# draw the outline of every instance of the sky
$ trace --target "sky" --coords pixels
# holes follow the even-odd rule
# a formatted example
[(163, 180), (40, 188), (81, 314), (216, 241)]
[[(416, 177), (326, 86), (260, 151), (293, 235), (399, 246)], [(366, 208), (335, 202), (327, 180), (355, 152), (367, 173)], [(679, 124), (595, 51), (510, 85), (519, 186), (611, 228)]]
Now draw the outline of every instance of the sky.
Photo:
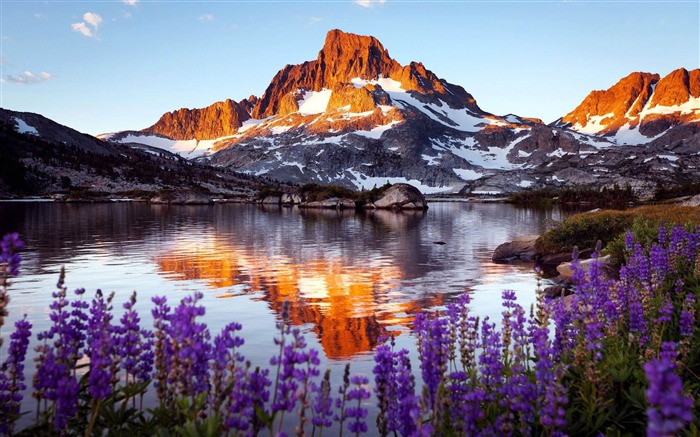
[(38, 113), (77, 130), (94, 135), (116, 131), (143, 129), (155, 123), (163, 113), (183, 108), (200, 108), (228, 98), (240, 100), (252, 95), (261, 96), (278, 70), (287, 65), (315, 59), (330, 29), (375, 36), (401, 65), (419, 61), (441, 78), (466, 88), (483, 110), (502, 116), (510, 113), (551, 122), (573, 110), (592, 90), (608, 88), (635, 70), (665, 75), (678, 68), (694, 69), (700, 67), (700, 1), (546, 1), (317, 0), (313, 1), (166, 1), (160, 0), (66, 1), (0, 0), (0, 108)]

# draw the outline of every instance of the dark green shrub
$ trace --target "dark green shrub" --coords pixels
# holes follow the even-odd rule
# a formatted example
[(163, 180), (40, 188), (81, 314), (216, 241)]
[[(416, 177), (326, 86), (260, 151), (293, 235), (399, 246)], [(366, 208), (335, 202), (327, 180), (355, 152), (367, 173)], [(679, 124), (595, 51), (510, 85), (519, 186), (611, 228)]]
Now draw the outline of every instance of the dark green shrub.
[(537, 239), (535, 247), (538, 254), (543, 255), (571, 252), (575, 245), (581, 249), (594, 247), (599, 239), (605, 245), (626, 231), (632, 225), (633, 214), (627, 211), (599, 211), (574, 215), (563, 222), (557, 227), (548, 231)]

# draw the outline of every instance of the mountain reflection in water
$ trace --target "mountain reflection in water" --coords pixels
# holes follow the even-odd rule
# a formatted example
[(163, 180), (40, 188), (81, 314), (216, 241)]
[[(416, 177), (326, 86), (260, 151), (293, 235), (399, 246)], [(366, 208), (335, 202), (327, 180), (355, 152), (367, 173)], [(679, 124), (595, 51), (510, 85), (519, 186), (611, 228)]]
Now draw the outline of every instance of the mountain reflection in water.
[(239, 284), (248, 284), (244, 292), (260, 293), (263, 299), (269, 302), (276, 313), (280, 313), (283, 301), (290, 301), (290, 322), (295, 325), (312, 324), (327, 357), (336, 359), (347, 358), (362, 352), (369, 352), (377, 345), (380, 335), (386, 335), (384, 325), (407, 325), (413, 318), (412, 314), (422, 308), (442, 305), (443, 295), (421, 300), (389, 300), (389, 296), (398, 296), (396, 292), (404, 275), (400, 268), (389, 264), (384, 260), (336, 258), (329, 258), (313, 250), (301, 263), (287, 256), (266, 257), (247, 246), (238, 246), (233, 242), (214, 239), (201, 244), (195, 251), (176, 249), (156, 256), (155, 260), (161, 272), (170, 278), (182, 280), (202, 280), (210, 286), (224, 290), (217, 296), (222, 298), (238, 296), (225, 290)]

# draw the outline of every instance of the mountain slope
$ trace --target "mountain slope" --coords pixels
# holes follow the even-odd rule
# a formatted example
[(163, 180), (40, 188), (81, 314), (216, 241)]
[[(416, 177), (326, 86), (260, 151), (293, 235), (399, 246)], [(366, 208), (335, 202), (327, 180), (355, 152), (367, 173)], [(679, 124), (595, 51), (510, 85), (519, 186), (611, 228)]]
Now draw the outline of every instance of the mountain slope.
[(250, 196), (266, 184), (256, 178), (191, 162), (161, 149), (133, 143), (123, 144), (106, 142), (59, 124), (38, 114), (11, 111), (0, 107), (0, 196), (35, 195), (76, 192), (108, 193), (112, 195), (142, 193), (157, 193), (164, 189), (179, 192), (194, 192), (212, 195)]

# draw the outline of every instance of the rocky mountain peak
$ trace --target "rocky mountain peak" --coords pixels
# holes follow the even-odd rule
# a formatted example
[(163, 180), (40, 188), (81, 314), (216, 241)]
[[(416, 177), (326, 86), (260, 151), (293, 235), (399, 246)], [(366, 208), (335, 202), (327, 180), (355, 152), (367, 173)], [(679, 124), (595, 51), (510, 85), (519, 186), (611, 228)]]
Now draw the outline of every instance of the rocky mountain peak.
[(694, 98), (700, 97), (700, 69), (689, 71), (684, 68), (680, 68), (672, 72), (659, 81), (656, 87), (650, 106), (652, 108), (658, 106), (679, 106), (688, 101), (691, 97)]
[(376, 38), (371, 36), (365, 36), (348, 33), (336, 29), (328, 32), (324, 45), (318, 55), (317, 62), (317, 68), (321, 74), (319, 85), (328, 87), (340, 83), (349, 83), (353, 78), (372, 79), (380, 77), (389, 77), (391, 73), (401, 68), (397, 61), (391, 58), (388, 52)]
[(242, 124), (242, 122), (250, 118), (249, 111), (255, 101), (252, 97), (247, 100), (236, 102), (230, 99), (214, 103), (208, 107), (197, 109), (191, 109), (183, 108), (165, 114), (153, 125), (141, 131), (144, 132), (162, 135), (175, 139), (185, 139), (208, 140), (233, 135)]
[(568, 123), (578, 129), (590, 133), (604, 133), (614, 128), (618, 128), (626, 122), (626, 115), (633, 117), (638, 115), (647, 103), (653, 92), (653, 87), (659, 80), (659, 74), (635, 72), (623, 78), (607, 90), (596, 90), (591, 92), (577, 108), (562, 118), (562, 122)]
[[(482, 113), (473, 97), (459, 86), (447, 84), (420, 63), (412, 62), (404, 67), (391, 57), (388, 51), (375, 37), (352, 34), (335, 29), (328, 32), (323, 46), (315, 60), (296, 65), (288, 65), (278, 72), (252, 111), (253, 118), (261, 119), (275, 115), (285, 115), (294, 108), (289, 98), (298, 100), (302, 95), (298, 90), (313, 91), (332, 90), (344, 87), (359, 79), (369, 84), (364, 86), (375, 87), (371, 82), (384, 78), (398, 82), (403, 90), (420, 92), (429, 100), (434, 100), (438, 97), (452, 108), (468, 108), (475, 112)], [(375, 94), (375, 101), (381, 100), (380, 92)]]

